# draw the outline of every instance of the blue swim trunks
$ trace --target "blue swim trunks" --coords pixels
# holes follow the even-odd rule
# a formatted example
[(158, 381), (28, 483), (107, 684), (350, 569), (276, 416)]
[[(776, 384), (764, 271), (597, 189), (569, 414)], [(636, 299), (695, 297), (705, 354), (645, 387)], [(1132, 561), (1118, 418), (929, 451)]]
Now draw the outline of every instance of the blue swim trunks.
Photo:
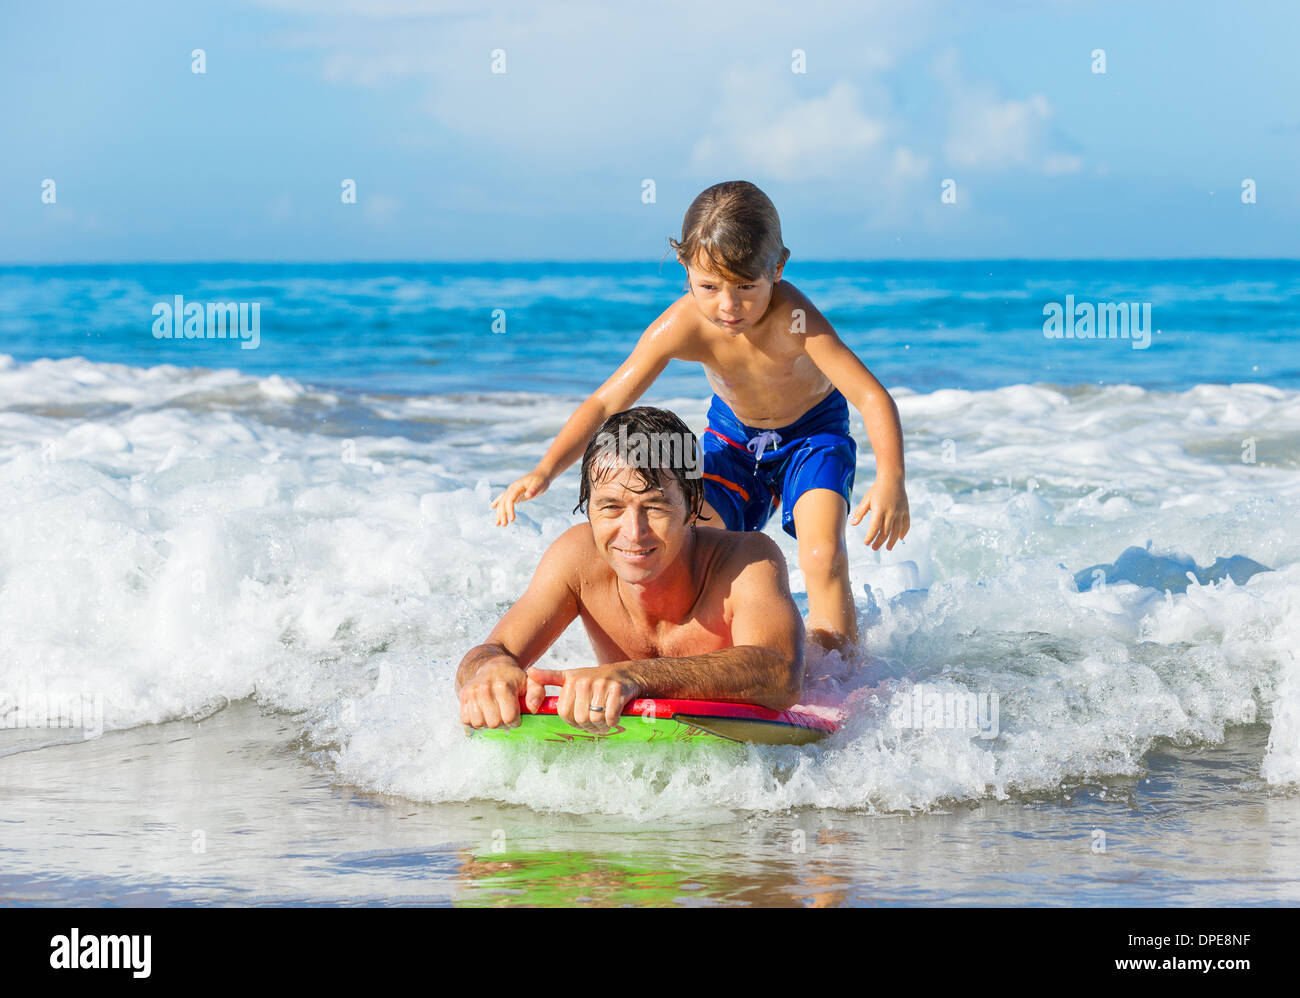
[(709, 410), (708, 426), (701, 439), (705, 499), (720, 514), (727, 530), (761, 530), (778, 505), (782, 505), (782, 527), (790, 536), (796, 537), (792, 510), (801, 495), (810, 489), (825, 488), (841, 493), (851, 511), (851, 495), (856, 466), (856, 443), (849, 432), (848, 406), (843, 394), (834, 388), (826, 398), (788, 427), (764, 429), (745, 426), (715, 393)]

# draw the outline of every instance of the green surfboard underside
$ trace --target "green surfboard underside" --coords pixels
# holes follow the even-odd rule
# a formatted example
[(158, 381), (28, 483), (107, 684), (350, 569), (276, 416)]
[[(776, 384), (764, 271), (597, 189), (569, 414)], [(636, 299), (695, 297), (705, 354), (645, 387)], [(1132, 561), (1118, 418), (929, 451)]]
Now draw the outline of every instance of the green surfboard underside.
[(714, 717), (690, 717), (679, 714), (671, 718), (624, 716), (617, 727), (607, 734), (593, 734), (570, 725), (558, 716), (547, 714), (534, 715), (523, 713), (520, 726), (514, 728), (479, 729), (471, 732), (473, 737), (520, 743), (543, 743), (564, 744), (602, 742), (634, 743), (695, 743), (718, 744), (745, 742), (760, 744), (804, 744), (823, 738), (823, 732), (788, 724), (757, 720)]
[(544, 714), (533, 715), (525, 713), (521, 715), (521, 725), (515, 728), (478, 729), (472, 732), (473, 737), (504, 741), (535, 743), (583, 743), (616, 741), (623, 744), (654, 742), (669, 743), (694, 742), (721, 743), (732, 741), (698, 727), (669, 718), (623, 717), (613, 731), (607, 734), (597, 735), (572, 726), (556, 715)]

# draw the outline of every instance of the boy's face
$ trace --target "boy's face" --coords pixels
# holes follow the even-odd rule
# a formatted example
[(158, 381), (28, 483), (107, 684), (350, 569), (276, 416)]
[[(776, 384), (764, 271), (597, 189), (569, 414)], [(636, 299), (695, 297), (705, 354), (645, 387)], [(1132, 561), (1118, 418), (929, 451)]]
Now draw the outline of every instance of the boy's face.
[(686, 502), (678, 483), (665, 475), (664, 492), (654, 488), (643, 492), (645, 483), (636, 471), (624, 464), (617, 464), (605, 471), (604, 480), (593, 488), (588, 505), (588, 515), (598, 550), (616, 574), (625, 582), (643, 585), (652, 581), (679, 558), (689, 540)]
[(719, 275), (699, 264), (687, 265), (689, 285), (696, 305), (707, 320), (735, 337), (750, 329), (763, 317), (771, 300), (774, 284), (781, 279), (783, 264), (779, 265), (771, 279), (764, 275), (750, 282), (734, 275)]

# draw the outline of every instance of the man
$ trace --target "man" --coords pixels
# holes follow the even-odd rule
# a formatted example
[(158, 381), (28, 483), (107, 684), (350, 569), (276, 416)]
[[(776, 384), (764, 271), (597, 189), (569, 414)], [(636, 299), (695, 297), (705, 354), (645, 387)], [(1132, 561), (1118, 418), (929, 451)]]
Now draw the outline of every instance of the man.
[[(548, 684), (562, 687), (557, 711), (570, 725), (601, 734), (617, 725), (625, 703), (637, 697), (709, 699), (752, 703), (783, 710), (799, 702), (803, 675), (804, 624), (790, 594), (785, 560), (776, 542), (761, 532), (732, 532), (696, 524), (704, 506), (697, 439), (673, 413), (650, 407), (638, 407), (610, 416), (588, 444), (582, 461), (579, 503), (589, 521), (566, 530), (546, 551), (525, 594), (509, 609), (483, 643), (467, 652), (456, 674), (463, 723), (475, 727), (517, 726), (521, 693), (530, 711), (537, 711)], [(594, 667), (555, 671), (531, 667), (576, 617), (582, 617), (598, 664)]]

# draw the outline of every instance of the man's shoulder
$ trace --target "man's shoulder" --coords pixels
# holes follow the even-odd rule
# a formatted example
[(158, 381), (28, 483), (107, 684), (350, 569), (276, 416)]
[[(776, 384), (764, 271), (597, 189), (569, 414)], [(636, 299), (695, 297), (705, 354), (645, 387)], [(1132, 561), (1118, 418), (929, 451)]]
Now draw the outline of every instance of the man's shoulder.
[(553, 550), (566, 557), (577, 559), (594, 550), (595, 545), (593, 532), (589, 522), (581, 522), (566, 529), (553, 541), (549, 550)]
[(760, 531), (717, 531), (721, 535), (719, 542), (724, 548), (726, 559), (738, 576), (748, 566), (753, 564), (774, 565), (784, 571), (786, 566), (784, 556), (778, 544), (772, 537)]
[(729, 613), (735, 612), (740, 605), (756, 605), (755, 600), (765, 603), (771, 600), (790, 599), (788, 566), (783, 553), (775, 540), (763, 532), (753, 531), (746, 532), (719, 531), (719, 548), (723, 555), (717, 576), (718, 587), (717, 591)]
[(583, 522), (568, 528), (552, 541), (539, 560), (538, 570), (553, 582), (562, 580), (564, 584), (580, 601), (585, 586), (593, 581), (592, 566), (599, 561), (590, 524)]
[(748, 552), (756, 558), (767, 560), (774, 560), (784, 566), (784, 556), (778, 543), (769, 535), (760, 531), (747, 531), (740, 534)]

